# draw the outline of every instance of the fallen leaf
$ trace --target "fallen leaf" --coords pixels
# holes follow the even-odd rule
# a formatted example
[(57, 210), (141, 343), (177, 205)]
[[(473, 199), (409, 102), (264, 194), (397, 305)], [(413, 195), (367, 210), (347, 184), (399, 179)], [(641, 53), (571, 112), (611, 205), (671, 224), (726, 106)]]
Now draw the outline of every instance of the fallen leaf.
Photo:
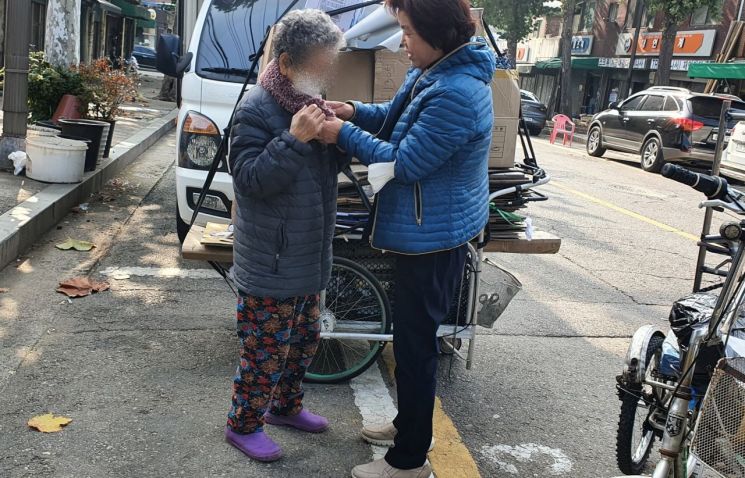
[(64, 242), (56, 245), (57, 249), (66, 250), (74, 249), (78, 251), (89, 251), (96, 246), (92, 243), (87, 241), (83, 241), (69, 238)]
[(28, 426), (41, 432), (48, 433), (61, 431), (63, 426), (64, 427), (73, 421), (69, 418), (61, 416), (55, 416), (51, 413), (45, 414), (34, 417), (27, 422)]
[(97, 282), (93, 281), (86, 277), (76, 277), (60, 282), (57, 291), (73, 298), (87, 296), (93, 293), (107, 290), (111, 287), (107, 281)]
[(7, 288), (0, 288), (0, 293), (8, 293), (9, 291), (9, 289)]

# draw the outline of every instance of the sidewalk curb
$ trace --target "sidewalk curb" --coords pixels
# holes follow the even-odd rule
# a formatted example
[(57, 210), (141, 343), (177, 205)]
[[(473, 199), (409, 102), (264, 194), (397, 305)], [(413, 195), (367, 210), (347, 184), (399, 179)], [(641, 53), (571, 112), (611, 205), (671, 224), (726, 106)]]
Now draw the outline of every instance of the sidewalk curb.
[(54, 226), (74, 207), (86, 201), (90, 195), (101, 190), (104, 185), (160, 139), (174, 128), (178, 110), (174, 109), (163, 117), (152, 121), (144, 128), (132, 136), (114, 146), (110, 158), (105, 159), (95, 171), (86, 173), (82, 182), (74, 184), (51, 184), (22, 203), (0, 216), (0, 270), (30, 248), (38, 238)]

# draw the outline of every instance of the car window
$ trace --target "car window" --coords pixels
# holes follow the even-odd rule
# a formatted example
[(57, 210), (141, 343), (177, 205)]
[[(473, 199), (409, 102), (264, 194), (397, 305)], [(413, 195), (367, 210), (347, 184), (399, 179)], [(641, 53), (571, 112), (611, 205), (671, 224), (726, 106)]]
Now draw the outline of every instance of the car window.
[[(251, 58), (258, 48), (267, 30), (290, 4), (293, 0), (212, 0), (206, 16), (197, 51), (196, 66), (196, 73), (205, 78), (240, 83), (244, 82), (251, 64)], [(250, 81), (255, 83), (257, 75), (256, 71)]]
[(665, 96), (655, 95), (648, 95), (641, 108), (642, 111), (661, 111), (665, 100)]
[[(723, 100), (722, 98), (702, 96), (694, 96), (687, 101), (693, 115), (699, 117), (711, 120), (718, 120), (720, 116)], [(731, 106), (732, 109), (741, 110), (745, 110), (745, 103), (737, 101), (732, 101)]]
[(667, 96), (665, 102), (663, 109), (663, 111), (679, 111), (680, 109), (679, 105), (677, 101), (674, 97), (670, 96)]
[(646, 96), (647, 95), (639, 95), (641, 96), (632, 97), (625, 101), (621, 106), (621, 111), (636, 111), (639, 107)]
[(521, 99), (532, 101), (539, 102), (539, 100), (533, 93), (525, 91), (521, 91)]

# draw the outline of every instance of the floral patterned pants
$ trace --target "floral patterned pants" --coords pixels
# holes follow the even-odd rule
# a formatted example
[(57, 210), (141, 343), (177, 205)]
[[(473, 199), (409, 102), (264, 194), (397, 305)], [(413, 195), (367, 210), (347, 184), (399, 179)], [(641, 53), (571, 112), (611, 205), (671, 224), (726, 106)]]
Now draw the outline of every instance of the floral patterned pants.
[(264, 423), (263, 416), (267, 409), (274, 415), (295, 415), (302, 410), (303, 389), (302, 381), (317, 349), (320, 338), (319, 314), (319, 295), (281, 299), (240, 295), (237, 306), (237, 332), (241, 342), (240, 363), (234, 378), (232, 402), (227, 423), (230, 428), (239, 433), (251, 433), (262, 430)]

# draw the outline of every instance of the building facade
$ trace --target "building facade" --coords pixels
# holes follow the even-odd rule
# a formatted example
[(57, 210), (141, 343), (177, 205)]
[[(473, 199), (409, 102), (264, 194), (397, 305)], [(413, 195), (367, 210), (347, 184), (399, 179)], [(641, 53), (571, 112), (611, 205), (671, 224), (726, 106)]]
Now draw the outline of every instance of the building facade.
[[(664, 18), (661, 14), (643, 13), (635, 60), (630, 85), (628, 81), (634, 32), (633, 23), (638, 0), (586, 0), (576, 4), (572, 35), (572, 116), (592, 114), (606, 107), (610, 102), (625, 98), (630, 90), (635, 92), (653, 85), (658, 62)], [(688, 78), (687, 71), (690, 63), (713, 61), (722, 49), (730, 24), (738, 18), (741, 0), (723, 0), (721, 11), (712, 11), (706, 7), (699, 8), (679, 25), (671, 68), (671, 86), (685, 87), (694, 91), (702, 91), (706, 81)], [(556, 61), (560, 51), (561, 17), (550, 17), (538, 20), (536, 34), (520, 45), (516, 56), (522, 87), (533, 91), (555, 112), (561, 62)], [(556, 46), (555, 55), (547, 58), (552, 52), (538, 47), (547, 41)], [(739, 94), (739, 85), (733, 85), (732, 93)], [(554, 26), (558, 21), (558, 29)]]

